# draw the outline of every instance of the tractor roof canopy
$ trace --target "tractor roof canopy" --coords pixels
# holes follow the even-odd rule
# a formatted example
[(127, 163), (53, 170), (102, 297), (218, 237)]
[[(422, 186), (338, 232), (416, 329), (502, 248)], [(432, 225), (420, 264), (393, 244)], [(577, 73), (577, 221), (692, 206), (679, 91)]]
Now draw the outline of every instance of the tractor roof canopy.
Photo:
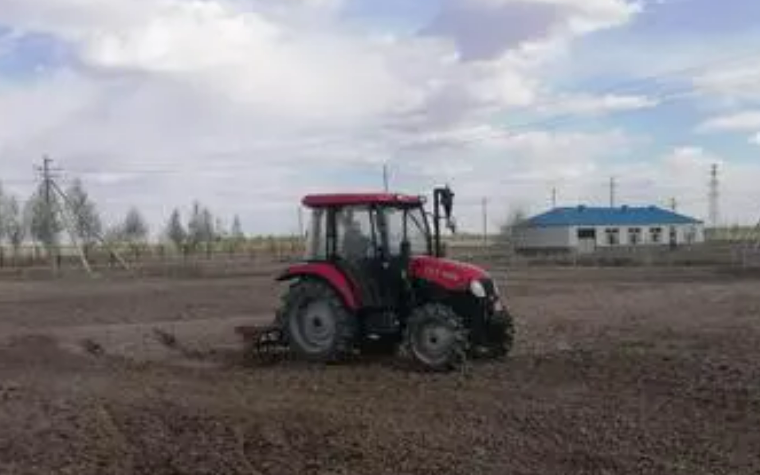
[(339, 194), (314, 194), (305, 196), (302, 202), (304, 206), (312, 208), (372, 205), (411, 206), (418, 206), (423, 204), (423, 197), (388, 193), (341, 193)]

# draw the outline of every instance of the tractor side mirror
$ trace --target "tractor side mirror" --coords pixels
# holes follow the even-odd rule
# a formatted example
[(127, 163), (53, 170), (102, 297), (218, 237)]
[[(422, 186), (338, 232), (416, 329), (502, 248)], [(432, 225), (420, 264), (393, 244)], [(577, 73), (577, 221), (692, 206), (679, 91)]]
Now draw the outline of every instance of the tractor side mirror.
[(457, 228), (457, 223), (455, 219), (456, 218), (450, 217), (447, 220), (447, 226), (453, 234), (456, 234)]
[(454, 197), (455, 195), (448, 186), (442, 191), (441, 203), (444, 209), (446, 219), (450, 221), (452, 214)]
[(456, 221), (452, 215), (453, 211), (453, 204), (455, 195), (447, 184), (442, 193), (441, 203), (444, 209), (447, 227), (449, 228), (452, 233), (456, 233), (457, 224)]

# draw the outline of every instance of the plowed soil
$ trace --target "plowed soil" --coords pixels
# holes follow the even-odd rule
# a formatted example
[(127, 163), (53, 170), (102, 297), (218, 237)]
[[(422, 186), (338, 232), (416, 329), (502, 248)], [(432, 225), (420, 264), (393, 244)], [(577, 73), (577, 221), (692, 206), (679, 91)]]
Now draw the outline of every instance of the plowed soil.
[[(233, 328), (236, 324), (269, 320), (278, 295), (269, 275), (132, 280), (119, 279), (0, 282), (0, 474), (433, 474), (760, 474), (760, 280), (707, 270), (649, 269), (540, 269), (498, 274), (517, 321), (517, 347), (504, 363), (473, 363), (462, 373), (439, 375), (412, 373), (387, 360), (363, 360), (323, 368), (289, 361), (270, 366), (247, 365), (240, 356)], [(160, 344), (152, 331), (157, 327), (177, 337), (177, 349)]]

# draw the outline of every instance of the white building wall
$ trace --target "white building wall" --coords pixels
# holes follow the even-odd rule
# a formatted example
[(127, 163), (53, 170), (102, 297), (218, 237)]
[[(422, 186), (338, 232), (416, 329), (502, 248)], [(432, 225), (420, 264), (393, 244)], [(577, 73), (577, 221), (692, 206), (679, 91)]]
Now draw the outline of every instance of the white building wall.
[[(577, 249), (581, 244), (578, 238), (578, 229), (595, 229), (596, 235), (595, 247), (632, 246), (629, 233), (629, 228), (639, 228), (640, 230), (638, 246), (670, 246), (670, 231), (672, 226), (676, 229), (677, 245), (684, 245), (689, 243), (689, 235), (692, 234), (692, 244), (704, 243), (704, 228), (703, 224), (671, 225), (652, 224), (643, 226), (579, 226), (523, 228), (516, 232), (516, 245), (522, 249), (551, 249), (564, 248)], [(618, 229), (618, 241), (616, 245), (610, 246), (607, 237), (606, 229)], [(652, 241), (652, 228), (661, 228), (659, 243)]]
[(523, 249), (545, 249), (568, 248), (572, 247), (571, 238), (571, 227), (536, 227), (534, 228), (523, 228), (516, 230), (515, 234), (517, 247)]
[[(675, 228), (676, 238), (676, 243), (679, 245), (689, 244), (690, 233), (692, 238), (691, 243), (696, 244), (704, 242), (704, 232), (703, 225), (699, 224), (673, 225), (659, 224), (652, 224), (644, 226), (599, 226), (595, 227), (597, 235), (597, 245), (600, 247), (610, 247), (607, 236), (606, 230), (618, 228), (618, 241), (617, 246), (629, 246), (633, 245), (630, 238), (629, 228), (637, 228), (641, 230), (638, 245), (645, 246), (655, 246), (659, 245), (666, 246), (670, 245), (670, 233), (672, 228)], [(657, 228), (661, 229), (659, 241), (655, 242), (652, 230)]]

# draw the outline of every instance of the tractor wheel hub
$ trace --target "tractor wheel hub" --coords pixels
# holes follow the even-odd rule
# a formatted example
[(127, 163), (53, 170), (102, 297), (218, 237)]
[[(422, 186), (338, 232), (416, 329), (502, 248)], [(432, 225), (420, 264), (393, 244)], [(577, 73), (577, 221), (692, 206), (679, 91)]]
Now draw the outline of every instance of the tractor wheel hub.
[(440, 324), (436, 322), (432, 322), (419, 329), (416, 339), (416, 350), (425, 360), (434, 361), (446, 355), (456, 337), (455, 333), (452, 329)]
[(335, 329), (335, 323), (329, 303), (324, 301), (317, 301), (308, 304), (300, 316), (291, 322), (295, 326), (293, 334), (295, 338), (299, 339), (301, 344), (305, 347), (317, 351), (321, 351), (330, 347), (334, 341)]

